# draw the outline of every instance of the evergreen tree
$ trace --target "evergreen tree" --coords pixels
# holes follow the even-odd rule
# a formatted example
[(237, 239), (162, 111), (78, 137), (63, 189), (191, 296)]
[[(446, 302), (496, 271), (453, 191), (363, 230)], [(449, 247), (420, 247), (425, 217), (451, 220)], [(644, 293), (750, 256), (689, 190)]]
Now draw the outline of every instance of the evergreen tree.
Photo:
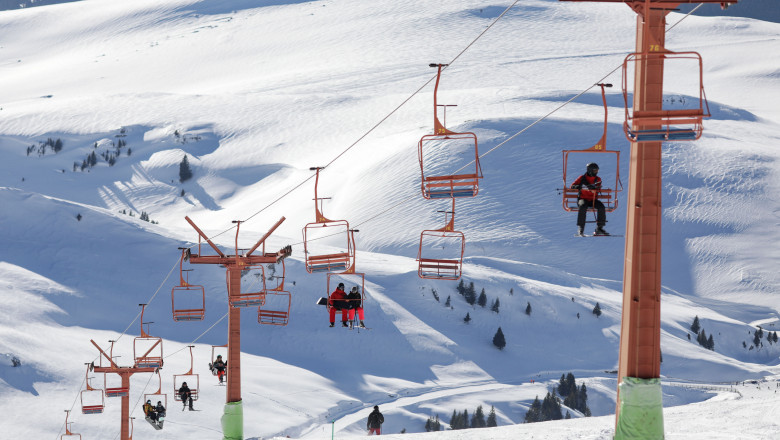
[(132, 149), (130, 148), (128, 148), (127, 153), (126, 152), (127, 156), (131, 156), (132, 152)]
[(529, 316), (531, 315), (532, 308), (531, 307), (530, 302), (528, 302), (525, 310), (525, 314)]
[(492, 304), (491, 307), (491, 311), (497, 313), (499, 313), (500, 303), (499, 299), (497, 297)]
[(470, 282), (468, 287), (466, 288), (465, 295), (464, 295), (466, 300), (470, 305), (474, 305), (476, 301), (477, 297), (475, 289), (474, 284), (473, 282)]
[(541, 403), (538, 398), (537, 395), (526, 413), (524, 423), (533, 423), (541, 421)]
[(456, 288), (457, 292), (461, 295), (465, 295), (466, 289), (463, 278), (461, 278)]
[(426, 422), (425, 426), (426, 432), (436, 432), (441, 430), (441, 426), (440, 422), (439, 417), (437, 414), (434, 419), (434, 417), (429, 417)]
[(184, 182), (192, 178), (193, 174), (188, 161), (186, 153), (180, 164), (179, 174), (180, 182)]
[(705, 348), (714, 351), (714, 345), (715, 347), (713, 336), (714, 335), (710, 334), (707, 340), (707, 342)]
[(559, 420), (563, 418), (560, 403), (555, 395), (548, 392), (543, 401), (541, 409), (542, 419), (541, 421), (554, 420)]
[(484, 287), (481, 291), (479, 296), (477, 300), (478, 305), (479, 305), (484, 308), (485, 307), (487, 303), (487, 299)]
[(446, 300), (445, 305), (447, 307), (451, 307), (451, 298), (449, 294)]
[(598, 317), (600, 317), (602, 313), (599, 303), (597, 302), (592, 312), (592, 313)]
[(510, 288), (509, 292), (511, 296), (512, 294), (513, 296), (514, 290), (513, 292), (513, 288)]
[(496, 427), (497, 425), (497, 421), (494, 406), (491, 406), (491, 409), (487, 418), (486, 425), (486, 427)]
[(436, 301), (439, 302), (440, 302), (440, 299), (436, 290), (437, 289), (431, 288), (432, 294)]
[(468, 324), (471, 320), (469, 313), (467, 311), (467, 314), (464, 319), (464, 322)]
[(81, 214), (79, 212), (76, 217), (77, 219), (77, 221), (79, 221), (83, 218)]
[(58, 138), (54, 143), (52, 149), (53, 147), (53, 151), (56, 153), (62, 150), (63, 146), (63, 144), (62, 140)]
[(506, 346), (506, 343), (504, 335), (502, 331), (501, 327), (499, 327), (493, 339), (493, 344), (501, 350)]
[(471, 428), (482, 428), (486, 426), (486, 423), (483, 410), (482, 405), (479, 405), (476, 410), (471, 420)]
[(460, 416), (457, 410), (453, 410), (453, 412), (450, 421), (450, 428), (453, 430), (460, 429), (458, 426), (459, 416)]
[(699, 315), (696, 315), (693, 322), (690, 327), (691, 331), (698, 334), (701, 328), (700, 323), (698, 316)]

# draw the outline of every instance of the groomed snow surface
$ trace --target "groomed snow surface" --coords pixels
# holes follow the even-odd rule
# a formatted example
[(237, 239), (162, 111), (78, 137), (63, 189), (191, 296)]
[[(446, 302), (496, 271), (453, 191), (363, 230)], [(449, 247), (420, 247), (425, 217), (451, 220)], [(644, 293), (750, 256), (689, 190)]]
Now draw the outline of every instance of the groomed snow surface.
[[(367, 415), (378, 404), (386, 418), (382, 435), (451, 439), (609, 439), (613, 434), (621, 312), (626, 196), (620, 192), (618, 210), (608, 215), (611, 238), (575, 238), (575, 216), (561, 209), (561, 150), (589, 148), (601, 137), (603, 117), (599, 82), (609, 82), (607, 148), (621, 152), (619, 165), (612, 155), (575, 155), (569, 174), (579, 175), (590, 160), (599, 162), (605, 182), (619, 167), (622, 184), (628, 186), (629, 145), (622, 131), (623, 104), (618, 67), (634, 46), (636, 15), (621, 4), (520, 0), (475, 43), (469, 46), (511, 3), (465, 0), (413, 1), (83, 0), (0, 12), (0, 418), (0, 438), (60, 439), (66, 410), (70, 410), (71, 431), (86, 439), (117, 439), (120, 419), (118, 398), (107, 398), (103, 415), (82, 415), (80, 408), (87, 363), (99, 359), (91, 340), (112, 351), (119, 365), (131, 365), (142, 302), (149, 334), (163, 338), (162, 392), (170, 408), (164, 429), (158, 432), (142, 420), (141, 401), (159, 388), (157, 375), (137, 374), (130, 380), (134, 439), (219, 439), (225, 391), (207, 369), (213, 347), (227, 342), (225, 269), (185, 263), (190, 282), (206, 288), (206, 316), (203, 322), (174, 323), (171, 318), (171, 288), (179, 282), (179, 247), (198, 245), (187, 215), (228, 254), (236, 252), (234, 220), (241, 220), (238, 248), (250, 249), (282, 216), (286, 219), (265, 243), (267, 253), (293, 245), (285, 266), (285, 286), (292, 296), (289, 326), (259, 326), (254, 308), (242, 311), (242, 391), (246, 439), (363, 437)], [(673, 14), (668, 17), (667, 48), (677, 51), (698, 50), (704, 61), (704, 83), (712, 115), (699, 142), (664, 143), (661, 367), (666, 439), (778, 439), (779, 346), (766, 338), (779, 326), (779, 176), (780, 24), (756, 18)], [(487, 294), (487, 307), (471, 306), (455, 290), (457, 282), (419, 279), (415, 260), (421, 231), (442, 228), (448, 201), (427, 201), (420, 194), (417, 141), (432, 130), (433, 76), (429, 63), (452, 63), (442, 74), (438, 97), (447, 107), (446, 127), (478, 135), (484, 177), (477, 198), (456, 201), (455, 227), (467, 236), (463, 280)], [(328, 327), (325, 309), (314, 302), (327, 294), (326, 275), (305, 273), (301, 229), (314, 218), (312, 166), (322, 166), (318, 190), (328, 219), (347, 219), (357, 230), (357, 271), (366, 273), (366, 331)], [(572, 419), (523, 425), (526, 410), (570, 371), (587, 389), (592, 418), (566, 407)], [(479, 406), (496, 412), (499, 428), (424, 433), (425, 420), (437, 415), (446, 428), (453, 410), (473, 412)], [(174, 401), (174, 376), (190, 368), (191, 343), (200, 394), (192, 413)], [(694, 100), (688, 80), (669, 73), (663, 86), (671, 106)], [(470, 161), (468, 148), (431, 155), (432, 169), (448, 172)], [(715, 344), (714, 351), (701, 348), (690, 328), (695, 316)], [(338, 235), (312, 244), (314, 252), (331, 252), (345, 243)], [(119, 377), (90, 373), (93, 387), (116, 386)], [(194, 178), (179, 182), (179, 165), (186, 153)], [(500, 326), (508, 344), (500, 351), (491, 342)], [(62, 141), (62, 151), (42, 147), (48, 138)], [(765, 332), (757, 347), (752, 339), (759, 325)], [(81, 167), (94, 151), (97, 164)]]

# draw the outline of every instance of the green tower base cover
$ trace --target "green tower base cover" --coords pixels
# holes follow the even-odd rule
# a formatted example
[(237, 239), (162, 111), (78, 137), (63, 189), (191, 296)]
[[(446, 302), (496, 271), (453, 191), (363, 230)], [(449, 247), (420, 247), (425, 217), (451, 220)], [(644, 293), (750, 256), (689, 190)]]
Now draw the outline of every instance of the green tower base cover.
[(221, 419), (221, 421), (223, 432), (223, 440), (243, 440), (243, 414), (242, 401), (227, 403), (224, 408), (224, 413)]
[(647, 440), (664, 439), (663, 420), (662, 392), (660, 378), (645, 379), (625, 377), (619, 385), (619, 411), (614, 440), (638, 439)]

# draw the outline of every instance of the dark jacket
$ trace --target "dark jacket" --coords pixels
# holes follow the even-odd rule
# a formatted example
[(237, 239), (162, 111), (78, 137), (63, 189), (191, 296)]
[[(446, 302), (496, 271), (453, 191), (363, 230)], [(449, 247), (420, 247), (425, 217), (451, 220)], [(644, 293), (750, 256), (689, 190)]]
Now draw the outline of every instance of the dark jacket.
[(381, 428), (381, 425), (384, 421), (384, 416), (380, 413), (378, 409), (374, 409), (370, 414), (367, 421), (367, 429), (376, 429)]
[(160, 403), (155, 408), (156, 411), (158, 415), (158, 419), (160, 417), (165, 417), (166, 411), (164, 406)]
[(357, 309), (362, 307), (362, 297), (360, 293), (356, 291), (352, 291), (346, 297), (349, 310), (350, 309)]
[(223, 361), (222, 360), (218, 360), (214, 362), (213, 366), (217, 371), (221, 371), (225, 369), (227, 364)]
[(179, 395), (182, 399), (183, 400), (190, 397), (191, 395), (191, 391), (189, 387), (185, 385), (183, 385), (179, 388), (178, 393)]

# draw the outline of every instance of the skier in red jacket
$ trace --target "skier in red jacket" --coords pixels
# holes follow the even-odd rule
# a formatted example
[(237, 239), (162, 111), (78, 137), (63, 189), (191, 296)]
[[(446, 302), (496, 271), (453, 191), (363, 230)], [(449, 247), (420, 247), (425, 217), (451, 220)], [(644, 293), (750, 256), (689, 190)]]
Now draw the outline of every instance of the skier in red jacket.
[(335, 314), (337, 310), (341, 310), (342, 320), (342, 327), (348, 327), (347, 320), (349, 307), (348, 307), (346, 299), (346, 294), (344, 291), (344, 283), (339, 283), (336, 289), (330, 295), (328, 302), (330, 327), (334, 327), (335, 319)]
[(586, 216), (588, 208), (595, 208), (597, 211), (597, 227), (593, 235), (611, 235), (603, 229), (606, 222), (606, 213), (604, 204), (598, 198), (598, 194), (601, 188), (601, 179), (598, 175), (599, 168), (596, 163), (589, 163), (586, 168), (586, 173), (577, 178), (571, 185), (571, 189), (579, 189), (578, 200), (578, 206), (579, 208), (577, 221), (578, 231), (578, 235), (583, 235), (586, 221)]

